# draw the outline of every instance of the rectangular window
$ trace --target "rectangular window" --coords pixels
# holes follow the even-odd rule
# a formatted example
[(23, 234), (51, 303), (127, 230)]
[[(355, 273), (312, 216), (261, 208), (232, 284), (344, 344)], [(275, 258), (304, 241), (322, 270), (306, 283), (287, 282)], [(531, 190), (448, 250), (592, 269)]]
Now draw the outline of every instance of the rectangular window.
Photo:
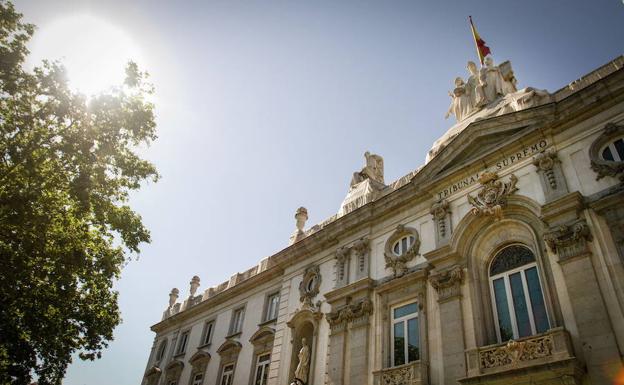
[(210, 343), (212, 339), (212, 336), (214, 328), (215, 321), (209, 321), (205, 323), (203, 335), (202, 344), (203, 345), (205, 345)]
[(241, 332), (242, 330), (244, 315), (244, 308), (238, 308), (233, 311), (233, 312), (230, 331), (230, 335), (236, 334)]
[(279, 302), (280, 298), (279, 293), (275, 293), (270, 295), (267, 297), (267, 302), (265, 319), (263, 320), (267, 321), (272, 320), (277, 318), (278, 314), (279, 306)]
[(203, 383), (203, 374), (201, 373), (197, 373), (199, 374), (195, 374), (192, 381), (192, 385), (202, 385)]
[(234, 369), (234, 364), (230, 364), (223, 367), (221, 377), (219, 384), (222, 385), (232, 385), (233, 381)]
[(270, 354), (264, 354), (266, 355), (259, 356), (257, 362), (256, 366), (256, 370), (254, 379), (254, 385), (266, 385), (268, 380), (268, 375), (270, 363)]
[(176, 351), (176, 355), (185, 353), (187, 345), (190, 332), (186, 331), (181, 334), (179, 339), (178, 346), (178, 347)]
[(419, 360), (419, 331), (418, 306), (416, 302), (396, 307), (392, 309), (392, 323), (391, 335), (392, 347), (391, 352), (392, 356), (391, 359), (393, 367)]

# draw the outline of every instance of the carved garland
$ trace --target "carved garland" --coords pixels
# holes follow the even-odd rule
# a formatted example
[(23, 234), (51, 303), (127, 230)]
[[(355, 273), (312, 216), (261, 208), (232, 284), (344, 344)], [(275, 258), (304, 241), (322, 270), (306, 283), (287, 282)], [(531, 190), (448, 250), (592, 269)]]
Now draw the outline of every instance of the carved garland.
[(602, 158), (600, 152), (607, 144), (615, 140), (624, 136), (624, 126), (612, 123), (608, 123), (605, 127), (603, 132), (592, 144), (589, 150), (589, 155), (591, 163), (591, 167), (597, 174), (596, 181), (606, 176), (617, 177), (619, 176), (620, 181), (624, 182), (624, 161), (610, 161)]
[(502, 210), (506, 205), (507, 201), (507, 197), (517, 191), (516, 184), (518, 180), (516, 176), (511, 174), (509, 181), (504, 183), (499, 180), (499, 176), (495, 173), (489, 172), (485, 172), (479, 176), (479, 181), (482, 186), (476, 197), (468, 195), (468, 201), (473, 207), (471, 213), (478, 216), (485, 215), (493, 216), (497, 220), (502, 219)]
[[(407, 263), (417, 256), (419, 255), (419, 250), (421, 242), (420, 240), (419, 233), (413, 228), (402, 225), (398, 225), (394, 233), (390, 237), (386, 243), (384, 252), (385, 266), (387, 268), (392, 268), (394, 277), (399, 277), (407, 272)], [(400, 255), (396, 255), (393, 251), (392, 248), (395, 242), (405, 236), (410, 236), (414, 236), (414, 240), (410, 247)]]

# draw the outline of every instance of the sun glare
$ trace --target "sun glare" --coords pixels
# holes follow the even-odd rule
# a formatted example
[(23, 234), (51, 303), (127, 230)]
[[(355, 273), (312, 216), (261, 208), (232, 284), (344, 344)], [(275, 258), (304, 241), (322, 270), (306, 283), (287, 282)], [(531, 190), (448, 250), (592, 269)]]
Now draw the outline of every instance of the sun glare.
[(43, 24), (36, 32), (30, 47), (31, 53), (29, 60), (30, 66), (40, 65), (42, 59), (55, 60), (60, 60), (67, 68), (69, 80), (71, 87), (83, 93), (90, 95), (122, 82), (124, 78), (124, 71), (127, 61), (133, 60), (143, 67), (139, 50), (130, 37), (121, 29), (101, 19), (88, 15), (76, 15), (54, 21), (48, 24)]

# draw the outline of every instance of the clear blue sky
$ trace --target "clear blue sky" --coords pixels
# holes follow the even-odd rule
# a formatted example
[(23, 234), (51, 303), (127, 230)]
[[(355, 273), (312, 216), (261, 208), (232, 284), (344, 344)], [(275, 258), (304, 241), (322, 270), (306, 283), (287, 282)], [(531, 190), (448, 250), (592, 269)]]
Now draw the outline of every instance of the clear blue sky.
[(334, 214), (346, 193), (352, 172), (362, 167), (364, 150), (384, 156), (387, 183), (422, 165), (428, 148), (452, 123), (443, 119), (450, 101), (447, 93), (455, 76), (465, 76), (466, 60), (477, 60), (466, 17), (472, 15), (480, 34), (490, 47), (496, 62), (511, 59), (520, 87), (532, 86), (554, 91), (621, 54), (624, 40), (624, 5), (621, 0), (566, 1), (232, 1), (121, 1), (17, 0), (16, 7), (45, 34), (45, 26), (71, 14), (92, 15), (122, 29), (140, 49), (142, 57), (156, 87), (159, 140), (145, 152), (164, 176), (159, 183), (147, 185), (132, 201), (152, 232), (153, 242), (144, 246), (140, 259), (129, 263), (117, 285), (124, 322), (115, 331), (115, 340), (99, 361), (73, 364), (68, 371), (66, 385), (128, 385), (140, 383), (154, 335), (148, 327), (158, 321), (167, 303), (169, 290), (175, 286), (188, 296), (188, 282), (195, 273), (201, 277), (201, 290), (221, 282), (285, 247), (294, 227), (294, 211), (304, 205), (309, 213), (308, 227)]

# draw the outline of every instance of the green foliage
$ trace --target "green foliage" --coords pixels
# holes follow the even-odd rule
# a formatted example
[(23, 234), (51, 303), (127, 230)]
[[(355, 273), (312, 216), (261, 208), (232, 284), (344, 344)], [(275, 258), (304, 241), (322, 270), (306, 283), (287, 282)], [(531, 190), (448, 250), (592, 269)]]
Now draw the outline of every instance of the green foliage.
[(121, 322), (117, 301), (118, 294), (111, 288), (130, 252), (139, 252), (139, 244), (150, 241), (150, 236), (141, 219), (127, 204), (129, 193), (146, 181), (157, 181), (158, 175), (154, 166), (137, 155), (136, 147), (156, 139), (153, 106), (148, 99), (153, 90), (134, 62), (128, 65), (124, 84), (89, 99), (69, 89), (63, 67), (57, 63), (45, 63), (30, 73), (22, 68), (28, 51), (25, 45), (34, 32), (34, 26), (23, 22), (11, 3), (0, 0), (0, 383), (28, 384), (33, 376), (41, 384), (59, 384), (74, 352), (79, 352), (81, 359), (97, 359), (113, 337), (113, 328)]

